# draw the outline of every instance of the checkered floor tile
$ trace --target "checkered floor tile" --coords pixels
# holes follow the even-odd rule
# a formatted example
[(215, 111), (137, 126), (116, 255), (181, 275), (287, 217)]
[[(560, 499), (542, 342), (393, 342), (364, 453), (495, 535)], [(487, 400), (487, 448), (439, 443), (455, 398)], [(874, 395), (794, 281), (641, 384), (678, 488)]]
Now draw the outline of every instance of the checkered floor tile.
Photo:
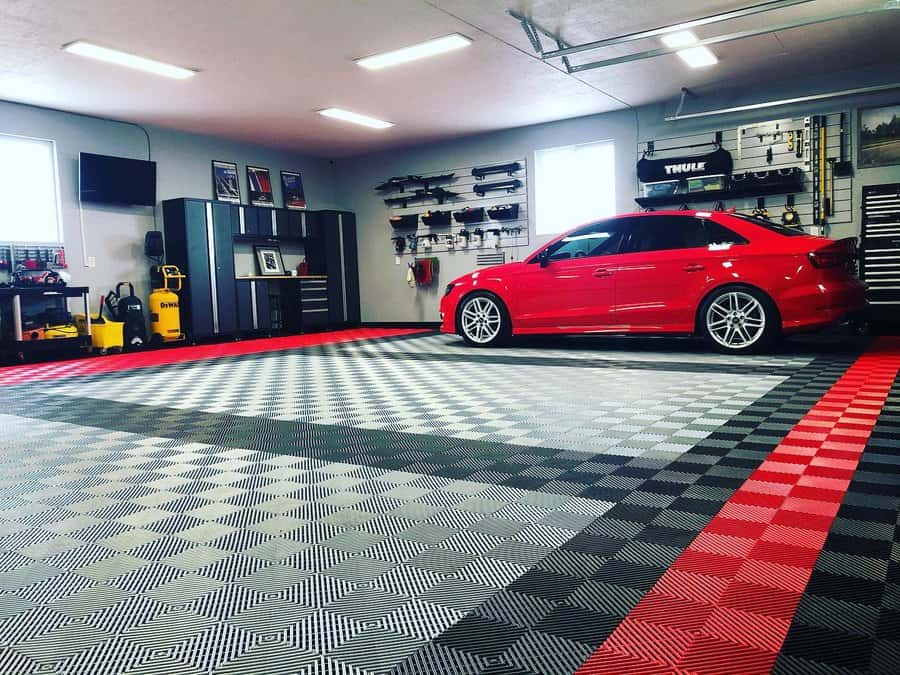
[[(794, 425), (854, 361), (862, 346), (790, 347), (780, 354), (734, 359), (663, 341), (666, 351), (561, 343), (487, 351), (463, 349), (453, 337), (425, 335), (180, 363), (5, 388), (0, 397), (0, 673), (223, 673), (532, 675), (574, 673), (608, 637)], [(897, 511), (900, 488), (895, 387), (829, 537), (775, 668), (780, 672), (884, 672), (897, 655)], [(815, 654), (822, 640), (845, 646)]]

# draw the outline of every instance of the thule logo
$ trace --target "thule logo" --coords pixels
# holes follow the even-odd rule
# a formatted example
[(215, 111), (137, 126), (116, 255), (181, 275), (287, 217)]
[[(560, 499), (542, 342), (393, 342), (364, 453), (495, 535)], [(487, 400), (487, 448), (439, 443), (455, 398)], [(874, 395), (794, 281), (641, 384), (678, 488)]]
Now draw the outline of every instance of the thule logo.
[(706, 170), (706, 161), (702, 162), (692, 162), (673, 164), (664, 166), (666, 174), (670, 175), (697, 172)]

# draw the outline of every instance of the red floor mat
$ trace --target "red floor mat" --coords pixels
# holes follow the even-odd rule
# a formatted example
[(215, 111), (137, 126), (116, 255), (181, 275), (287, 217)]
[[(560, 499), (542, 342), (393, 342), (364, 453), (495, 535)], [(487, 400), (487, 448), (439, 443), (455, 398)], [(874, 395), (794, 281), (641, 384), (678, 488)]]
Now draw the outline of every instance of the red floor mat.
[(594, 654), (579, 670), (577, 675), (680, 674), (711, 675), (745, 675), (770, 673), (820, 552), (900, 367), (900, 339), (882, 337), (859, 359), (788, 434)]
[(420, 329), (391, 329), (359, 328), (353, 329), (262, 339), (257, 339), (144, 351), (90, 358), (35, 364), (29, 364), (0, 368), (0, 385), (8, 385), (137, 369), (146, 367), (248, 354), (285, 350), (327, 344), (413, 334), (429, 331)]

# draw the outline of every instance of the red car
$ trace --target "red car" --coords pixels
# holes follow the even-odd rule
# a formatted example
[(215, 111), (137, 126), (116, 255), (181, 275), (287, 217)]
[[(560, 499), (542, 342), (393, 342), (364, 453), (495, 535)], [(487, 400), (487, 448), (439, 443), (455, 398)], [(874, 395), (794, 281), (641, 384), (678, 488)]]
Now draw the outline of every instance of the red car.
[(664, 211), (624, 215), (579, 227), (559, 237), (524, 260), (472, 272), (448, 284), (440, 308), (443, 332), (460, 334), (470, 346), (492, 346), (515, 334), (694, 334), (706, 337), (718, 350), (735, 353), (753, 351), (766, 346), (783, 333), (813, 329), (849, 318), (865, 309), (864, 286), (852, 273), (857, 241), (852, 237), (835, 241), (753, 217), (724, 212)]

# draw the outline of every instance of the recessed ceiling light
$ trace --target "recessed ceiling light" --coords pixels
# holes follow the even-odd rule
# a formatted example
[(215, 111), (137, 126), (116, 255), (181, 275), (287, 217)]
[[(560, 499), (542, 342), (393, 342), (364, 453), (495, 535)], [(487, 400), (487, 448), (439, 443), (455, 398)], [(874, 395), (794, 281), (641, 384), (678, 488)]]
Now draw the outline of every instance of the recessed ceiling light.
[(348, 111), (338, 108), (326, 108), (317, 112), (323, 116), (348, 122), (376, 129), (386, 129), (394, 126), (393, 123), (368, 116)]
[(693, 68), (710, 66), (718, 63), (718, 59), (713, 52), (704, 45), (681, 50), (675, 53), (686, 63)]
[(63, 45), (62, 49), (67, 52), (159, 75), (177, 79), (186, 79), (195, 75), (196, 71), (138, 56), (117, 50), (99, 46), (85, 41), (77, 41)]
[(358, 59), (355, 61), (358, 65), (371, 70), (376, 70), (463, 48), (471, 44), (472, 40), (459, 34), (455, 33), (399, 49)]
[(691, 31), (685, 30), (663, 35), (660, 39), (666, 47), (673, 48), (680, 48), (689, 46), (695, 44), (697, 41), (697, 36)]

